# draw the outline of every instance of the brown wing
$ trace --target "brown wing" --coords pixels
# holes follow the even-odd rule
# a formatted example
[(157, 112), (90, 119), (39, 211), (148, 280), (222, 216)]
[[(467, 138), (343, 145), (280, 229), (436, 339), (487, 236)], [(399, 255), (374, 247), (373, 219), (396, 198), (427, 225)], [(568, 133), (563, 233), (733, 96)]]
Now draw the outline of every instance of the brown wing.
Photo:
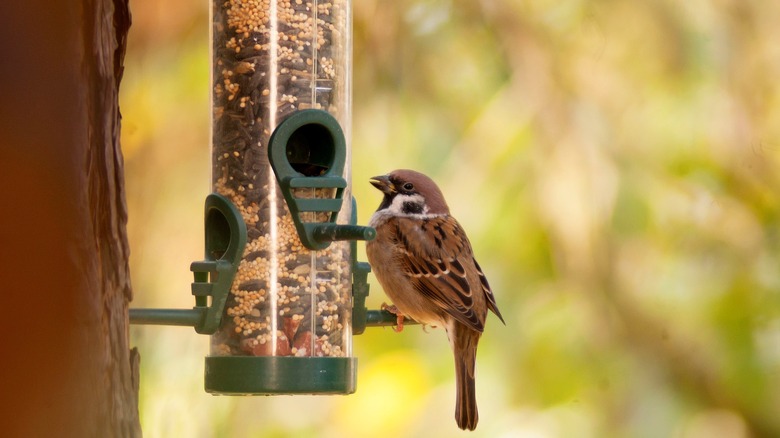
[[(489, 308), (494, 309), (495, 304), (484, 276), (474, 260), (472, 250), (464, 231), (455, 219), (448, 215), (421, 219), (400, 218), (396, 223), (395, 236), (398, 244), (404, 253), (402, 265), (406, 274), (417, 291), (428, 298), (444, 311), (459, 321), (480, 333), (484, 329), (485, 311), (483, 305), (478, 305), (475, 309), (475, 300), (487, 300)], [(489, 297), (478, 296), (486, 291)]]
[(497, 306), (496, 301), (486, 277), (483, 272), (480, 266), (474, 258), (475, 267), (478, 271), (482, 289), (486, 297), (488, 307), (500, 320), (504, 324), (506, 324)]

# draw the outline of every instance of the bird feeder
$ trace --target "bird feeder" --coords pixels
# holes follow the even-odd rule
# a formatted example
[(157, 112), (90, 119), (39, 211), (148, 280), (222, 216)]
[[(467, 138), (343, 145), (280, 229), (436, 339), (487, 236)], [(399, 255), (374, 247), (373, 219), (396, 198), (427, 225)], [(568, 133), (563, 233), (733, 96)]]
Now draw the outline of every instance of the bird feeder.
[(212, 194), (207, 198), (205, 217), (205, 260), (192, 263), (194, 309), (130, 309), (131, 323), (193, 326), (197, 332), (211, 335), (210, 352), (205, 365), (205, 391), (216, 394), (347, 394), (355, 391), (356, 358), (352, 357), (352, 337), (369, 325), (390, 325), (396, 320), (393, 314), (365, 309), (367, 264), (355, 260), (355, 241), (372, 239), (375, 235), (373, 228), (357, 226), (350, 184), (350, 129), (351, 13), (349, 0), (214, 0), (211, 6), (212, 28)]
[(227, 299), (220, 327), (211, 337), (211, 354), (206, 360), (206, 391), (217, 393), (329, 393), (349, 393), (355, 390), (355, 363), (351, 346), (352, 270), (349, 243), (337, 238), (367, 238), (369, 230), (348, 226), (352, 206), (348, 186), (349, 175), (345, 162), (349, 153), (343, 127), (350, 127), (348, 78), (350, 69), (349, 2), (345, 0), (311, 1), (273, 1), (215, 0), (212, 5), (212, 78), (213, 82), (212, 173), (213, 190), (229, 199), (238, 209), (247, 229), (247, 243)]

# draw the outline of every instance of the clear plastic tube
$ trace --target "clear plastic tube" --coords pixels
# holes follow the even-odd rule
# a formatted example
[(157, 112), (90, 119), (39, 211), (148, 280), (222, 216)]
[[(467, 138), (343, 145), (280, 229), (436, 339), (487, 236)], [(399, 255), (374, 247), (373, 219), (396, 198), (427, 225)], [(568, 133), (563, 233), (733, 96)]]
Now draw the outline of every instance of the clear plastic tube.
[[(248, 242), (229, 296), (221, 327), (211, 340), (211, 356), (302, 356), (351, 357), (351, 282), (350, 247), (348, 242), (334, 242), (326, 250), (310, 251), (302, 245), (268, 159), (269, 138), (278, 124), (296, 111), (313, 108), (327, 111), (336, 118), (347, 136), (347, 160), (344, 177), (349, 183), (350, 131), (351, 13), (349, 0), (214, 0), (212, 6), (212, 164), (213, 190), (231, 199), (241, 213), (248, 229)], [(331, 197), (331, 189), (298, 189), (297, 197)], [(351, 204), (345, 201), (336, 222), (346, 225), (351, 215)], [(301, 165), (295, 170), (314, 177), (323, 171), (315, 166)], [(306, 221), (327, 220), (327, 214), (307, 213)], [(343, 199), (351, 199), (349, 184)]]

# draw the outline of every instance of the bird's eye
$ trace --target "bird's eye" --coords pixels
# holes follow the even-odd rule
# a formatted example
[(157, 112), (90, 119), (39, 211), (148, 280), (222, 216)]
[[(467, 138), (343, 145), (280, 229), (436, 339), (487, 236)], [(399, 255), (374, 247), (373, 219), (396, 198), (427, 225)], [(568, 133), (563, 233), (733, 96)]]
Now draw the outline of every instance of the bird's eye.
[(412, 183), (408, 182), (402, 185), (403, 189), (407, 191), (411, 191), (414, 189), (414, 185)]

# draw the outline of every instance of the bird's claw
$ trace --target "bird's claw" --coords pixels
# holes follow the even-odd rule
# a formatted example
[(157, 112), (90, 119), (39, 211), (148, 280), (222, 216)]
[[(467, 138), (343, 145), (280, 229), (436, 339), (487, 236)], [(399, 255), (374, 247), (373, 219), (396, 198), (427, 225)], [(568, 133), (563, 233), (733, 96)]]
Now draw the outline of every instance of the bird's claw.
[(380, 308), (389, 312), (396, 315), (396, 319), (397, 325), (392, 329), (399, 334), (403, 330), (404, 326), (404, 321), (405, 317), (399, 310), (396, 305), (389, 305), (383, 302), (380, 307)]

